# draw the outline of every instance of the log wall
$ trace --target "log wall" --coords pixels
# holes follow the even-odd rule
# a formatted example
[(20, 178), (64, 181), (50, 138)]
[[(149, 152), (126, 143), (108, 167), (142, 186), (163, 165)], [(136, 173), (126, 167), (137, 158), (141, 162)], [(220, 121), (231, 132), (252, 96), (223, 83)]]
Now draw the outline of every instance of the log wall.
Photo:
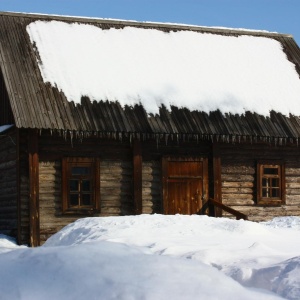
[(60, 138), (54, 138), (48, 139), (41, 136), (39, 140), (40, 157), (39, 172), (39, 183), (40, 235), (41, 243), (43, 243), (53, 234), (58, 231), (63, 227), (79, 218), (85, 217), (85, 215), (68, 215), (62, 214), (61, 184), (62, 170), (61, 162), (63, 156), (94, 157), (100, 157), (100, 202), (101, 212), (92, 216), (106, 216), (129, 215), (134, 213), (133, 201), (132, 178), (133, 169), (132, 158), (132, 148), (129, 142), (117, 142), (113, 140), (89, 139), (84, 139), (84, 143), (74, 140), (71, 145), (71, 140)]
[(19, 213), (18, 236), (18, 240), (19, 244), (29, 244), (29, 226), (30, 228), (29, 221), (29, 172), (28, 149), (28, 145), (27, 134), (24, 134), (24, 131), (20, 131), (19, 138)]
[[(127, 215), (134, 214), (133, 183), (133, 143), (129, 141), (104, 140), (97, 138), (84, 139), (82, 143), (77, 140), (72, 141), (57, 137), (51, 137), (43, 135), (39, 137), (39, 150), (40, 154), (39, 177), (40, 237), (42, 243), (53, 234), (66, 225), (79, 218), (84, 217), (83, 215), (66, 215), (62, 214), (61, 203), (61, 160), (63, 156), (100, 157), (100, 190), (101, 212), (92, 216), (108, 216)], [(164, 155), (180, 155), (184, 156), (189, 155), (199, 156), (203, 155), (207, 156), (209, 151), (209, 146), (206, 142), (204, 148), (195, 142), (185, 147), (174, 142), (159, 144), (152, 142), (142, 142), (142, 213), (163, 213), (162, 202), (161, 163), (161, 157)]]
[(4, 234), (12, 236), (16, 238), (17, 236), (17, 222), (18, 218), (17, 211), (17, 202), (18, 194), (17, 183), (18, 179), (17, 174), (17, 131), (10, 132), (0, 134), (0, 232)]
[[(279, 146), (260, 144), (224, 144), (220, 145), (221, 159), (222, 203), (231, 207), (247, 215), (250, 221), (262, 221), (271, 219), (277, 216), (300, 215), (300, 149), (297, 145)], [(284, 161), (286, 174), (285, 180), (286, 182), (286, 204), (279, 207), (265, 207), (256, 205), (256, 166), (257, 160), (276, 160), (280, 159)], [(223, 216), (227, 216), (226, 213), (223, 212)]]
[(160, 161), (144, 161), (142, 165), (142, 213), (146, 214), (157, 213), (163, 213), (162, 206), (162, 192), (161, 169), (161, 165)]

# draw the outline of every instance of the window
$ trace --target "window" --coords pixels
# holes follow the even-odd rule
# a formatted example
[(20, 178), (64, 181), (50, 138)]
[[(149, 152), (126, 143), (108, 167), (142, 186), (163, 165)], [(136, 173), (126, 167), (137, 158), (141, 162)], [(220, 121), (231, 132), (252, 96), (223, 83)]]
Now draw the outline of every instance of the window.
[(90, 158), (64, 158), (62, 162), (62, 207), (63, 213), (84, 214), (92, 214), (99, 211), (100, 191), (99, 159)]
[(257, 204), (264, 205), (268, 205), (272, 206), (284, 204), (285, 200), (285, 183), (284, 166), (282, 162), (271, 163), (267, 162), (259, 162), (257, 166)]

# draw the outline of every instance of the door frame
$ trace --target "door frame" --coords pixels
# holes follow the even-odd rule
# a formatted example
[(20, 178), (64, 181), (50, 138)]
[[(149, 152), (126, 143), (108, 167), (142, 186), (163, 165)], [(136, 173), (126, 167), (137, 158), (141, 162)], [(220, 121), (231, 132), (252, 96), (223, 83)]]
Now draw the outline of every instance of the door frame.
[(208, 159), (207, 157), (193, 156), (165, 156), (163, 157), (162, 158), (162, 194), (163, 198), (162, 205), (162, 211), (164, 214), (168, 214), (168, 163), (171, 162), (202, 162), (203, 164), (203, 172), (201, 175), (203, 178), (202, 182), (203, 186), (203, 198), (205, 202), (209, 199), (208, 168)]

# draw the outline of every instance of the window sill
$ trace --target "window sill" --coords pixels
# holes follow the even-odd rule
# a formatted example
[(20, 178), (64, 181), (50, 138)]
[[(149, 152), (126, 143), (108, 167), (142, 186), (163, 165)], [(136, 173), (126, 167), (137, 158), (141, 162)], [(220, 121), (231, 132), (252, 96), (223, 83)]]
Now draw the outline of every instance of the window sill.
[(259, 200), (257, 204), (257, 206), (268, 206), (273, 207), (271, 206), (275, 207), (282, 206), (284, 204), (282, 200)]
[(62, 212), (63, 215), (88, 215), (88, 216), (96, 214), (100, 212), (99, 210), (92, 208), (94, 209), (69, 209)]

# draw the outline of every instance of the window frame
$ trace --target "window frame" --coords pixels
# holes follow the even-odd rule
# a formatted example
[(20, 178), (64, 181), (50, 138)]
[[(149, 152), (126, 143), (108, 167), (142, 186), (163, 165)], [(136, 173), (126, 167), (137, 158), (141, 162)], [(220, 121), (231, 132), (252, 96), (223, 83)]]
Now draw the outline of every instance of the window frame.
[[(257, 164), (257, 205), (266, 206), (280, 206), (285, 204), (285, 166), (283, 160), (263, 161), (258, 161)], [(267, 197), (263, 196), (263, 188), (267, 188), (263, 184), (263, 178), (268, 179), (278, 179), (278, 188), (277, 186), (273, 188), (272, 185), (269, 188), (269, 190), (279, 189), (278, 197)], [(265, 174), (263, 170), (267, 168), (271, 168), (278, 169), (277, 174)]]
[[(100, 212), (100, 160), (97, 158), (75, 157), (64, 157), (62, 160), (62, 214), (78, 214), (91, 215)], [(71, 179), (76, 180), (85, 176), (80, 177), (80, 175), (71, 175), (71, 167), (90, 167), (91, 173), (85, 178), (90, 178), (91, 184), (91, 205), (81, 206), (75, 207), (71, 207), (70, 202), (70, 198), (71, 192), (69, 183)], [(81, 194), (81, 191), (78, 192)]]

